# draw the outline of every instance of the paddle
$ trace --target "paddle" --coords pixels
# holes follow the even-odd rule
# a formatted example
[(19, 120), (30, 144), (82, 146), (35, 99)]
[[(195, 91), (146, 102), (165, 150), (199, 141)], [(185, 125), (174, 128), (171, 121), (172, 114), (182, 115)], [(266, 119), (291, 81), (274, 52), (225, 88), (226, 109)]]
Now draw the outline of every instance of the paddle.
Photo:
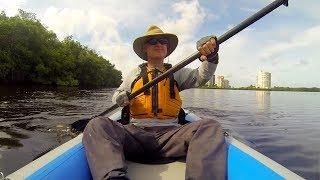
[[(282, 5), (288, 6), (288, 0), (275, 0), (275, 1), (271, 3), (256, 13), (228, 31), (218, 38), (217, 41), (218, 44), (221, 44), (242, 30), (255, 22), (260, 19), (264, 16), (272, 11)], [(196, 52), (171, 68), (161, 75), (144, 85), (143, 87), (129, 95), (129, 100), (130, 100), (134, 98), (138, 95), (169, 76), (169, 75), (174, 73), (192, 62), (200, 57), (200, 52)], [(89, 121), (94, 118), (99, 116), (103, 116), (113, 111), (119, 107), (116, 103), (105, 111), (98, 115), (94, 116), (90, 118), (84, 119), (79, 120), (71, 124), (71, 128), (76, 131), (81, 132), (82, 132)]]

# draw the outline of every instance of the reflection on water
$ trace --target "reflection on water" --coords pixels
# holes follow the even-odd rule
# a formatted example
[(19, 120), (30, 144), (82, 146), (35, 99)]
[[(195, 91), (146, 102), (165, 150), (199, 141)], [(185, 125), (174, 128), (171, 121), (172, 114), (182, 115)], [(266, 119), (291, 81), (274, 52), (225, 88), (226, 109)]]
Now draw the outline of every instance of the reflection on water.
[(19, 147), (23, 146), (19, 141), (19, 139), (23, 139), (30, 138), (27, 135), (20, 133), (17, 131), (16, 131), (10, 127), (6, 127), (0, 126), (0, 147), (12, 148), (13, 147)]
[(246, 141), (250, 146), (293, 171), (298, 174), (308, 179), (320, 179), (320, 120), (320, 93), (291, 92), (257, 91), (244, 91), (212, 89), (194, 89), (182, 91), (183, 106), (189, 110), (204, 118), (209, 118), (217, 120), (222, 124), (224, 129), (231, 130), (232, 134), (238, 136)]
[(3, 147), (9, 148), (9, 149), (13, 147), (20, 147), (24, 146), (18, 141), (20, 140), (9, 138), (0, 138), (0, 146)]
[(80, 89), (76, 87), (62, 87), (32, 86), (0, 86), (0, 172), (4, 172), (6, 175), (23, 166), (45, 152), (72, 138), (75, 135), (69, 131), (68, 124), (80, 119), (93, 116), (103, 111), (111, 105), (111, 96), (114, 89)]
[(257, 105), (258, 105), (258, 109), (262, 111), (266, 111), (269, 110), (270, 106), (270, 91), (255, 91), (256, 95)]
[[(239, 91), (215, 89), (190, 89), (182, 92), (183, 107), (204, 118), (214, 119), (220, 122), (224, 129), (230, 130), (233, 134), (246, 140), (249, 145), (293, 171), (308, 179), (319, 179), (320, 159), (320, 93), (252, 91)], [(67, 125), (79, 119), (92, 116), (100, 113), (112, 105), (111, 98), (114, 89), (94, 89), (90, 90), (74, 88), (34, 87), (0, 87), (0, 171), (8, 174), (21, 167), (46, 152), (73, 137), (70, 133)]]
[(10, 138), (14, 137), (12, 138), (19, 138), (23, 139), (28, 138), (28, 136), (18, 132), (17, 131), (12, 129), (12, 127), (6, 127), (0, 126), (0, 131), (2, 131), (2, 133), (6, 133)]

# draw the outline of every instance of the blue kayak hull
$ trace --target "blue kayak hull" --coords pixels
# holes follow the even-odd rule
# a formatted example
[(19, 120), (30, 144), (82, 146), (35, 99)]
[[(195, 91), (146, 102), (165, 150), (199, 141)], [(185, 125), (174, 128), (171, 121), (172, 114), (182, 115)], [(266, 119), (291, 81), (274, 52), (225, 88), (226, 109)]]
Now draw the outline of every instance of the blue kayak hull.
[[(82, 133), (79, 136), (60, 146), (41, 157), (15, 172), (7, 177), (9, 179), (26, 179), (30, 180), (39, 179), (73, 179), (82, 180), (92, 179), (89, 167), (87, 161), (84, 147), (81, 142), (82, 138)], [(297, 179), (304, 179), (276, 162), (258, 152), (241, 142), (232, 137), (226, 137), (226, 141), (228, 142), (228, 152), (227, 175), (230, 180), (248, 180), (255, 179), (264, 180)], [(137, 179), (149, 179), (152, 177), (162, 177), (158, 179), (184, 179), (185, 163), (181, 162), (175, 162), (167, 164), (157, 165), (145, 165), (136, 163), (128, 162), (128, 175), (132, 180)], [(189, 113), (189, 118), (195, 118)]]
[[(32, 174), (25, 179), (29, 179), (27, 180), (42, 179), (92, 179), (89, 167), (87, 162), (84, 148), (81, 143), (76, 145), (65, 153), (49, 163), (45, 166)], [(253, 158), (249, 156), (236, 147), (229, 144), (228, 151), (228, 179), (264, 179), (268, 180), (273, 179), (285, 179), (282, 177), (271, 169), (262, 164), (258, 162)]]

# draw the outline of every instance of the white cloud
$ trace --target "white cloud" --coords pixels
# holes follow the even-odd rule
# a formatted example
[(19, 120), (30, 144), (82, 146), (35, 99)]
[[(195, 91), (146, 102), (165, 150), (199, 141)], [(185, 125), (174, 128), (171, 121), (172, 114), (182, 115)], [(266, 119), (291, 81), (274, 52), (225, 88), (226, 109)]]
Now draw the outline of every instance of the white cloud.
[(290, 8), (292, 12), (299, 12), (297, 13), (302, 14), (305, 16), (307, 15), (311, 17), (316, 19), (320, 19), (319, 12), (320, 1), (316, 0), (309, 1), (293, 0), (289, 0), (289, 10)]
[(240, 86), (238, 85), (244, 86), (249, 85), (253, 83), (255, 78), (256, 68), (253, 67), (253, 63), (255, 62), (255, 54), (259, 52), (259, 47), (255, 46), (248, 46), (249, 44), (253, 45), (254, 41), (249, 31), (244, 31), (231, 38), (220, 46), (219, 56), (220, 58), (219, 65), (217, 69), (216, 75), (221, 75), (228, 76), (228, 80), (230, 80), (231, 86)]
[(308, 48), (313, 49), (320, 46), (320, 25), (318, 25), (305, 30), (305, 31), (301, 33), (291, 37), (284, 42), (275, 42), (271, 45), (265, 48), (265, 52), (261, 54), (261, 58), (264, 59), (269, 59), (283, 53), (290, 51), (299, 51), (299, 49), (303, 49)]
[(106, 43), (112, 42), (116, 43), (120, 42), (120, 36), (117, 30), (118, 23), (114, 19), (99, 12), (92, 10), (85, 10), (64, 8), (60, 10), (54, 7), (50, 7), (44, 14), (42, 21), (52, 30), (57, 34), (60, 39), (62, 39), (68, 35), (72, 35), (79, 39), (86, 37), (90, 37), (89, 44), (94, 48), (98, 48)]
[[(221, 60), (217, 72), (219, 74), (229, 74), (231, 82), (236, 86), (254, 84), (255, 79), (255, 75), (258, 69), (265, 69), (271, 71), (287, 72), (286, 60), (280, 61), (277, 59), (273, 59), (274, 56), (283, 54), (285, 52), (297, 48), (305, 47), (309, 42), (311, 36), (305, 34), (314, 34), (317, 28), (306, 30), (301, 38), (294, 39), (289, 35), (285, 42), (280, 42), (270, 39), (263, 39), (260, 37), (255, 37), (256, 34), (255, 29), (249, 28), (232, 38), (221, 46), (220, 56)], [(90, 16), (90, 13), (78, 13), (74, 12), (75, 16), (79, 16), (89, 23), (87, 28), (83, 27), (79, 29), (84, 30), (80, 34), (92, 34), (89, 45), (99, 50), (106, 58), (110, 58), (111, 62), (126, 75), (132, 68), (143, 62), (136, 56), (132, 50), (132, 44), (121, 38), (118, 27), (122, 25), (125, 18), (128, 14), (121, 15), (116, 21), (112, 21), (109, 14), (105, 18), (96, 10), (96, 14)], [(175, 64), (195, 51), (196, 34), (207, 15), (197, 1), (183, 1), (172, 5), (170, 10), (173, 14), (158, 14), (152, 22), (156, 22), (164, 31), (176, 33), (179, 37), (180, 43), (175, 52), (167, 59), (170, 63)], [(96, 17), (98, 16), (102, 17), (96, 21), (105, 22), (111, 26), (104, 27), (95, 22), (96, 19), (91, 19), (88, 17)], [(188, 67), (194, 68), (200, 64), (197, 60)], [(273, 65), (259, 61), (259, 59), (268, 59)], [(113, 35), (109, 37), (104, 37), (104, 30)], [(136, 34), (141, 34), (144, 32), (133, 32)], [(299, 61), (297, 58), (297, 63), (291, 63), (295, 66)], [(146, 17), (145, 22), (148, 22), (148, 17)], [(74, 23), (79, 22), (73, 20)], [(253, 35), (249, 34), (253, 31)], [(110, 37), (118, 37), (113, 39)], [(130, 26), (130, 23), (125, 24)], [(263, 44), (265, 40), (267, 43)]]
[(199, 2), (195, 0), (189, 2), (185, 1), (173, 4), (172, 7), (173, 11), (178, 15), (176, 18), (172, 17), (174, 18), (167, 17), (161, 25), (166, 29), (166, 31), (174, 33), (178, 35), (179, 35), (179, 39), (182, 43), (186, 42), (190, 40), (194, 37), (195, 33), (199, 28), (199, 27), (203, 22), (205, 20), (206, 14), (205, 14), (203, 9), (201, 9)]
[[(38, 2), (27, 0), (0, 1), (0, 9), (5, 9), (8, 15), (16, 13), (18, 8), (31, 7), (44, 24), (50, 29), (57, 33), (58, 37), (61, 39), (68, 35), (73, 35), (76, 39), (101, 53), (105, 58), (110, 60), (125, 75), (134, 67), (143, 62), (132, 50), (132, 42), (134, 38), (144, 33), (147, 27), (152, 24), (158, 25), (166, 32), (171, 32), (177, 34), (179, 38), (179, 44), (175, 52), (168, 58), (170, 63), (175, 64), (196, 51), (195, 42), (200, 38), (199, 34), (206, 32), (212, 27), (220, 30), (230, 24), (229, 28), (234, 26), (229, 19), (234, 16), (240, 15), (245, 11), (250, 12), (262, 7), (270, 2), (270, 0), (254, 1), (241, 1), (237, 7), (251, 7), (238, 9), (236, 12), (231, 12), (235, 4), (230, 1), (201, 2), (194, 0), (176, 1), (172, 5), (172, 1), (142, 0), (129, 1), (99, 0), (88, 1), (77, 0), (76, 4), (73, 0), (56, 1), (48, 3), (44, 1)], [(255, 74), (260, 68), (272, 72), (276, 78), (272, 80), (276, 83), (286, 82), (286, 78), (298, 82), (305, 82), (309, 76), (318, 74), (316, 68), (319, 64), (320, 55), (317, 48), (320, 44), (320, 24), (314, 21), (308, 24), (308, 29), (294, 19), (284, 19), (283, 22), (288, 21), (288, 24), (270, 23), (267, 29), (261, 29), (258, 24), (249, 28), (233, 37), (222, 45), (220, 51), (220, 62), (216, 74), (230, 75), (230, 83), (237, 86), (254, 84)], [(280, 15), (290, 15), (294, 17), (300, 12), (299, 16), (319, 18), (318, 12), (320, 1), (305, 2), (293, 0), (288, 8), (278, 11)], [(211, 3), (219, 7), (218, 15), (210, 7), (205, 6)], [(199, 65), (199, 60), (188, 66), (193, 68)], [(309, 72), (303, 72), (307, 67)], [(309, 79), (309, 84), (315, 84)]]
[[(93, 11), (84, 9), (79, 9), (65, 8), (59, 9), (55, 7), (50, 7), (45, 11), (42, 21), (51, 29), (58, 34), (60, 39), (68, 35), (72, 35), (79, 39), (89, 37), (88, 43), (89, 47), (94, 48), (112, 62), (119, 69), (123, 72), (124, 76), (134, 67), (143, 62), (133, 51), (131, 42), (126, 42), (119, 32), (119, 28), (124, 22), (128, 26), (141, 19), (133, 19), (132, 16), (134, 13), (137, 18), (141, 12), (128, 9), (129, 13), (115, 14), (114, 10), (110, 12), (103, 11), (99, 11), (99, 8)], [(174, 33), (178, 35), (180, 44), (172, 56), (169, 57), (169, 61), (174, 64), (191, 53), (195, 51), (195, 43), (191, 42), (194, 37), (198, 27), (200, 26), (206, 16), (204, 12), (200, 7), (199, 2), (194, 0), (195, 1), (183, 1), (172, 5), (170, 10), (172, 13), (170, 17), (166, 12), (158, 14), (153, 21), (162, 22), (157, 24), (166, 32)], [(138, 24), (142, 25), (144, 20), (147, 25), (148, 17)], [(114, 7), (120, 5), (114, 2), (112, 10)], [(143, 32), (135, 32), (135, 34), (143, 34)], [(131, 22), (126, 21), (131, 18)], [(145, 6), (151, 6), (150, 4)], [(69, 21), (63, 21), (67, 19)]]
[(240, 7), (240, 10), (247, 12), (252, 13), (258, 12), (258, 9), (245, 7)]
[(306, 66), (310, 63), (308, 61), (301, 59), (299, 62), (295, 63), (295, 65), (300, 66)]
[[(272, 80), (272, 84), (280, 86), (282, 85), (301, 86), (319, 86), (320, 82), (314, 81), (310, 82), (309, 79), (314, 77), (310, 74), (315, 74), (318, 72), (317, 67), (320, 67), (318, 60), (320, 56), (318, 52), (318, 48), (320, 45), (320, 25), (303, 30), (302, 32), (284, 38), (280, 41), (273, 39), (265, 38), (263, 33), (261, 34), (255, 31), (245, 31), (238, 34), (223, 44), (220, 49), (220, 62), (216, 74), (221, 75), (233, 74), (233, 75), (230, 79), (231, 84), (237, 86), (246, 86), (254, 83), (255, 81), (256, 72), (261, 69), (271, 72), (273, 77)], [(269, 37), (273, 37), (271, 33)]]
[(126, 63), (131, 61), (130, 55), (132, 51), (129, 44), (123, 41), (119, 32), (118, 26), (121, 22), (118, 18), (113, 17), (106, 13), (99, 11), (87, 9), (77, 9), (65, 8), (59, 9), (55, 7), (51, 7), (46, 10), (43, 17), (42, 21), (52, 30), (57, 33), (58, 37), (61, 39), (69, 35), (75, 36), (75, 39), (85, 41), (85, 44), (101, 53), (105, 58), (111, 61), (111, 63), (115, 64), (116, 68), (124, 72), (129, 69), (128, 65), (132, 63)]
[(12, 16), (16, 14), (17, 14), (18, 10), (18, 9), (22, 8), (22, 7), (26, 2), (26, 0), (4, 0), (0, 1), (0, 11), (5, 11), (7, 16)]
[[(131, 43), (123, 37), (121, 37), (119, 28), (126, 26), (127, 29), (135, 29), (139, 26), (146, 27), (153, 22), (158, 25), (166, 32), (174, 33), (178, 35), (180, 44), (174, 54), (169, 57), (171, 63), (175, 63), (190, 54), (196, 50), (193, 40), (194, 36), (206, 17), (205, 10), (201, 9), (198, 1), (195, 0), (191, 1), (181, 1), (172, 5), (163, 12), (156, 13), (156, 16), (146, 16), (136, 7), (149, 7), (151, 10), (157, 8), (158, 1), (138, 1), (131, 4), (126, 11), (118, 11), (118, 8), (123, 8), (123, 2), (114, 1), (108, 2), (108, 6), (103, 2), (99, 1), (99, 6), (95, 4), (95, 8), (88, 8), (64, 7), (66, 8), (51, 7), (47, 8), (41, 20), (51, 29), (59, 35), (57, 36), (61, 39), (68, 35), (72, 35), (77, 39), (83, 39), (88, 38), (86, 41), (88, 46), (97, 50), (106, 58), (110, 60), (117, 68), (123, 72), (124, 76), (133, 68), (143, 61), (133, 52)], [(140, 35), (144, 32), (131, 32)], [(147, 14), (152, 14), (149, 10), (145, 10)], [(94, 4), (87, 4), (87, 6), (94, 6)], [(136, 18), (142, 16), (144, 18)]]
[[(176, 3), (172, 5), (172, 9), (177, 15), (172, 17), (168, 16), (166, 18), (160, 25), (167, 32), (175, 33), (179, 39), (179, 44), (176, 50), (170, 55), (168, 59), (170, 63), (175, 64), (181, 61), (196, 51), (196, 46), (195, 42), (197, 39), (196, 34), (200, 27), (202, 23), (206, 20), (208, 13), (202, 8), (200, 6), (199, 2), (195, 0), (191, 1), (183, 1)], [(196, 61), (187, 66), (193, 68), (198, 66), (200, 62)], [(213, 14), (211, 14), (212, 19)]]

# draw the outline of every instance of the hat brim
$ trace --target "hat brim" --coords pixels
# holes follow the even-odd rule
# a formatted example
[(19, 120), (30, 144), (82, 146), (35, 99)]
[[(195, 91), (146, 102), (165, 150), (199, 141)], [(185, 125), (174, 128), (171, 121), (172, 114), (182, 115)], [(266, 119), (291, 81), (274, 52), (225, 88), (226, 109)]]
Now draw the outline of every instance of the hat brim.
[(159, 34), (155, 34), (143, 36), (136, 39), (135, 40), (133, 44), (133, 48), (136, 54), (142, 59), (147, 61), (147, 55), (143, 48), (145, 43), (146, 43), (147, 39), (152, 38), (150, 37), (162, 38), (166, 38), (168, 41), (169, 42), (167, 48), (167, 53), (166, 57), (168, 56), (174, 51), (178, 44), (178, 39), (176, 35), (168, 33), (163, 33)]

